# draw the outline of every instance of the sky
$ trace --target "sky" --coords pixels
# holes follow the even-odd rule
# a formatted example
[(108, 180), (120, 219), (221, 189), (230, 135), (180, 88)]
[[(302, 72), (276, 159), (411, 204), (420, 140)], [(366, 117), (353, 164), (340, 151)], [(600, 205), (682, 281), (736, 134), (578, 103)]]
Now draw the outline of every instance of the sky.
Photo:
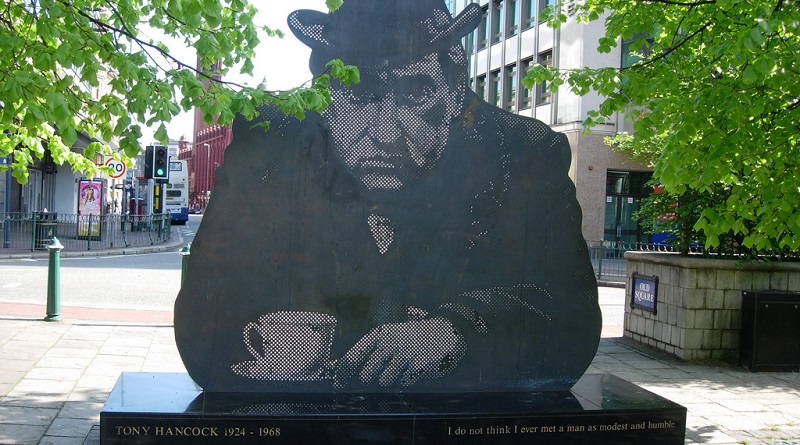
[[(280, 29), (285, 35), (283, 39), (272, 38), (262, 34), (254, 61), (255, 66), (252, 77), (240, 75), (237, 70), (233, 70), (225, 79), (251, 86), (259, 84), (266, 77), (269, 90), (283, 90), (302, 85), (311, 79), (311, 74), (308, 68), (309, 48), (298, 41), (291, 32), (285, 20), (291, 12), (300, 9), (310, 9), (326, 11), (325, 0), (266, 0), (250, 1), (260, 11), (255, 23), (260, 27), (266, 25), (273, 29)], [(171, 139), (179, 139), (184, 134), (189, 141), (193, 141), (193, 111), (179, 115), (167, 125), (168, 134)], [(193, 49), (186, 48), (180, 41), (164, 41), (169, 46), (171, 54), (187, 63), (194, 63), (196, 56)], [(152, 142), (155, 127), (144, 131), (144, 137), (140, 142), (143, 146)], [(150, 37), (157, 38), (156, 33), (150, 33)]]

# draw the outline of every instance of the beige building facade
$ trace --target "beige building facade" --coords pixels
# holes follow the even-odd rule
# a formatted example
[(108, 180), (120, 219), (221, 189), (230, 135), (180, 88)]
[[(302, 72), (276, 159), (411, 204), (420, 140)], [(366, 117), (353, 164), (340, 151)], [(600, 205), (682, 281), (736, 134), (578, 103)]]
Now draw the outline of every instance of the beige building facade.
[(470, 62), (469, 69), (471, 87), (488, 102), (513, 113), (539, 119), (567, 136), (572, 149), (571, 177), (576, 185), (577, 197), (583, 211), (582, 230), (587, 241), (650, 242), (649, 238), (631, 217), (640, 199), (650, 192), (645, 184), (652, 174), (647, 167), (636, 163), (604, 144), (603, 139), (627, 128), (621, 116), (616, 116), (586, 133), (582, 123), (601, 102), (599, 95), (592, 93), (581, 97), (570, 92), (567, 86), (552, 94), (542, 84), (527, 90), (520, 82), (532, 64), (550, 65), (564, 70), (583, 67), (621, 67), (623, 58), (620, 45), (604, 55), (596, 51), (597, 43), (604, 31), (602, 19), (588, 24), (577, 23), (569, 0), (565, 6), (569, 20), (556, 30), (537, 19), (544, 8), (551, 6), (553, 0), (448, 0), (447, 4), (453, 14), (457, 14), (471, 3), (478, 3), (485, 11), (480, 27), (464, 40)]

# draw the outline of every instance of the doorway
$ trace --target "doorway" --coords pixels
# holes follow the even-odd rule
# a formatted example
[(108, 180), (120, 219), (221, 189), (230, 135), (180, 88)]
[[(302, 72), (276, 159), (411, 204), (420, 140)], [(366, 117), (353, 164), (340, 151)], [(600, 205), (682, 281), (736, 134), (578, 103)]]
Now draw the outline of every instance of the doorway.
[(637, 248), (638, 243), (650, 243), (650, 236), (644, 232), (638, 221), (634, 219), (634, 215), (639, 209), (639, 201), (650, 194), (651, 190), (646, 184), (652, 176), (652, 172), (640, 172), (608, 171), (607, 176), (604, 230), (604, 241), (613, 248), (614, 255), (620, 257), (625, 251)]

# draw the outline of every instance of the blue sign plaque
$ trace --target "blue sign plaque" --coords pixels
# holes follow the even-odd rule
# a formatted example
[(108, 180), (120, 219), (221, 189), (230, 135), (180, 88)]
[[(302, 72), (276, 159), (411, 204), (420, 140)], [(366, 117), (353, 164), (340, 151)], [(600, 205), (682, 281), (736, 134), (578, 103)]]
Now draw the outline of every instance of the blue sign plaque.
[(652, 276), (642, 275), (635, 272), (632, 275), (631, 298), (631, 307), (642, 309), (656, 314), (657, 308), (657, 298), (658, 276)]

